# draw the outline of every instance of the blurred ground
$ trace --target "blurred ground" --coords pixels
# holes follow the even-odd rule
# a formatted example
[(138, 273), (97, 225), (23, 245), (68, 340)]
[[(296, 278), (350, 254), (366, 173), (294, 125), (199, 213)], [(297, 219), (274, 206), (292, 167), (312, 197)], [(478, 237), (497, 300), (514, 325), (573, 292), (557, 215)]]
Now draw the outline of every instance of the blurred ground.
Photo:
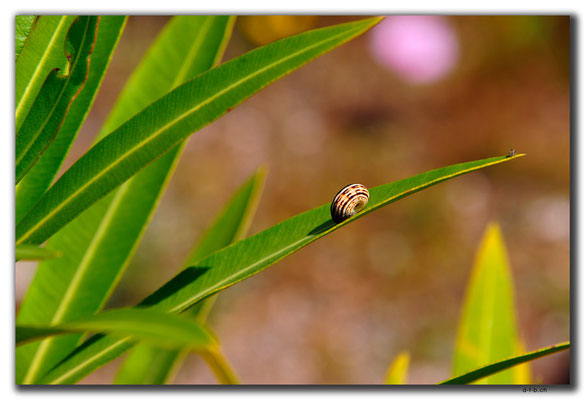
[[(513, 269), (520, 326), (528, 351), (569, 339), (569, 264), (570, 140), (569, 17), (445, 17), (443, 21), (457, 38), (457, 53), (452, 70), (433, 82), (416, 83), (390, 69), (372, 55), (372, 31), (318, 59), (267, 88), (192, 137), (136, 255), (109, 306), (132, 305), (174, 275), (187, 253), (235, 190), (259, 165), (267, 165), (270, 171), (260, 205), (251, 228), (251, 235), (298, 213), (330, 201), (339, 188), (353, 181), (374, 186), (441, 166), (504, 154), (512, 148), (529, 155), (513, 162), (454, 179), (389, 206), (313, 244), (259, 274), (222, 293), (211, 316), (211, 324), (220, 338), (226, 355), (245, 384), (377, 384), (382, 382), (388, 364), (403, 349), (412, 353), (409, 383), (433, 383), (449, 377), (458, 318), (474, 255), (488, 221), (501, 223)], [(68, 160), (68, 166), (87, 149), (126, 79), (167, 19), (166, 17), (131, 17), (93, 109)], [(566, 382), (568, 374), (568, 353), (533, 362), (534, 375), (544, 383)], [(178, 374), (175, 383), (212, 383), (216, 382), (198, 358), (192, 355)], [(240, 29), (251, 21), (239, 20), (226, 54), (226, 60), (254, 48), (255, 36)], [(86, 378), (85, 383), (109, 383), (115, 371), (115, 363)], [(327, 25), (353, 19), (348, 17), (320, 17), (309, 24)]]

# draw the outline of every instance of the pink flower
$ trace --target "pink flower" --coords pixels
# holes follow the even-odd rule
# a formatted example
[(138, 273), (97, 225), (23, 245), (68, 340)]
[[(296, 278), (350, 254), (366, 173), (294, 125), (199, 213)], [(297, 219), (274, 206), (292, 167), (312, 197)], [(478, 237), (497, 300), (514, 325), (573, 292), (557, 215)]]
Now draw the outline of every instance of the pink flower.
[(398, 74), (404, 79), (412, 83), (430, 83), (441, 79), (451, 71), (457, 62), (459, 50), (458, 40), (454, 31), (446, 19), (438, 16), (392, 16), (384, 19), (379, 25), (374, 28), (370, 36), (370, 48), (376, 60), (382, 65)]

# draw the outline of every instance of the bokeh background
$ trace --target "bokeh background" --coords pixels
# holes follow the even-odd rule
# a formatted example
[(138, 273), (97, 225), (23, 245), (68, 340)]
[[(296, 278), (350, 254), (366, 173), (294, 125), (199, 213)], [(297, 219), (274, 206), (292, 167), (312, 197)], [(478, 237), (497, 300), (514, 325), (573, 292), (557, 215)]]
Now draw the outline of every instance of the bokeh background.
[[(266, 186), (250, 231), (251, 235), (294, 215), (330, 201), (339, 188), (353, 181), (374, 186), (454, 163), (505, 154), (512, 148), (529, 156), (454, 179), (390, 205), (318, 241), (221, 294), (209, 319), (243, 384), (380, 384), (389, 364), (401, 350), (412, 354), (408, 383), (431, 384), (450, 377), (457, 324), (474, 256), (487, 223), (494, 220), (501, 224), (513, 271), (520, 329), (528, 351), (569, 339), (570, 285), (570, 18), (563, 16), (390, 16), (374, 29), (269, 86), (209, 126), (193, 135), (135, 256), (108, 307), (132, 305), (173, 277), (191, 248), (237, 188), (262, 164), (269, 168)], [(130, 18), (94, 106), (67, 161), (65, 169), (88, 149), (128, 77), (169, 17), (142, 16)], [(224, 59), (233, 58), (259, 45), (307, 29), (353, 20), (362, 17), (247, 16), (239, 18)], [(531, 363), (536, 380), (543, 383), (566, 383), (569, 375), (569, 355), (565, 353)], [(174, 383), (216, 383), (204, 363), (193, 354), (179, 371)], [(111, 383), (120, 359), (88, 376), (82, 383)], [(17, 302), (21, 298), (34, 271), (34, 265), (17, 269)]]

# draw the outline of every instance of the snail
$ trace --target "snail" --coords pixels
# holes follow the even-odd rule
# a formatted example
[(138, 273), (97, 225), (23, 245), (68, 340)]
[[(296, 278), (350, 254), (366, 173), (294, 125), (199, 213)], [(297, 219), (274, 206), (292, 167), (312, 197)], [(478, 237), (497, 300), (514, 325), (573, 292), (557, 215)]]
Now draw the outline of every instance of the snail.
[(331, 205), (331, 215), (334, 222), (339, 223), (361, 211), (367, 204), (369, 200), (369, 193), (366, 187), (360, 184), (350, 184), (341, 189), (334, 198)]

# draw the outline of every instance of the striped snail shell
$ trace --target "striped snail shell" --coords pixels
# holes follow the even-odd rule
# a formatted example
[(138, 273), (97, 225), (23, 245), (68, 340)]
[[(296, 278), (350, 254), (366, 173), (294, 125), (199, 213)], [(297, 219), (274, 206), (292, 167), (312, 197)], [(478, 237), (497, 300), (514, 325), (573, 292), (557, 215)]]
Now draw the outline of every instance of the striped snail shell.
[(366, 187), (360, 184), (350, 184), (341, 189), (334, 198), (331, 205), (331, 215), (334, 222), (339, 223), (361, 211), (367, 204), (369, 200), (369, 193)]

